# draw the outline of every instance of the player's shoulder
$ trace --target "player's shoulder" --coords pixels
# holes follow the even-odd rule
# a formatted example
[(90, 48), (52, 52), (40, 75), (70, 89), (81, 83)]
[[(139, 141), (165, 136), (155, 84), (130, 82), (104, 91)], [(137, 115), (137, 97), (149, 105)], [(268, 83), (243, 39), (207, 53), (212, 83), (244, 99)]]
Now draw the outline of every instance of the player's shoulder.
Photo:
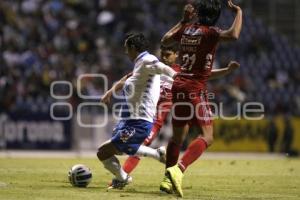
[(219, 27), (213, 26), (202, 26), (203, 36), (206, 36), (208, 38), (219, 38), (219, 37), (221, 30)]
[(157, 57), (154, 55), (149, 53), (142, 58), (142, 62), (145, 64), (154, 64), (154, 63), (159, 61)]
[[(198, 23), (193, 23), (188, 25), (187, 25), (185, 30), (187, 30), (184, 32), (192, 31), (198, 33), (203, 36), (204, 35), (217, 34), (221, 32), (221, 29), (219, 27), (215, 26), (208, 26), (202, 25)], [(196, 34), (194, 33), (194, 35), (198, 35)]]
[(204, 33), (218, 33), (222, 30), (218, 27), (216, 26), (208, 26), (198, 25), (199, 29), (200, 27)]

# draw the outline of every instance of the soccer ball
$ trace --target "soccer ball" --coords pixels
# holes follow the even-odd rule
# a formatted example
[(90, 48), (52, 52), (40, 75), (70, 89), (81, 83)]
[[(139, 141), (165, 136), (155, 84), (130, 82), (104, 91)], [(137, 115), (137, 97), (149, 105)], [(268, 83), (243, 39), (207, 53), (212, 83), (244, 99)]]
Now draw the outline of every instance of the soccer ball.
[(92, 174), (90, 169), (84, 165), (82, 164), (75, 164), (69, 171), (68, 176), (69, 180), (72, 185), (72, 186), (77, 187), (87, 187), (87, 185), (91, 182), (92, 178)]

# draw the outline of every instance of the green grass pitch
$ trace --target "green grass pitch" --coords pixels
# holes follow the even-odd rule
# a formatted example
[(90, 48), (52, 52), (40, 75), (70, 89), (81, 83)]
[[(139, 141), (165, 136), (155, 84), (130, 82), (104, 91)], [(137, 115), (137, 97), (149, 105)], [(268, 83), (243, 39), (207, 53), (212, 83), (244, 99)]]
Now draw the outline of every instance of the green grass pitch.
[[(96, 159), (76, 159), (66, 158), (52, 159), (0, 158), (0, 200), (103, 200), (124, 200), (131, 199), (135, 200), (144, 199), (154, 200), (167, 199), (177, 199), (177, 196), (160, 193), (158, 188), (164, 171), (163, 165), (154, 160), (146, 158), (142, 159), (139, 166), (133, 174), (133, 183), (120, 191), (106, 191), (106, 186), (108, 182), (112, 177)], [(217, 158), (199, 160), (187, 170), (184, 179), (183, 187), (184, 193), (184, 199), (219, 200), (242, 200), (259, 199), (280, 200), (300, 200), (300, 159), (268, 159), (264, 160), (230, 159), (221, 159)], [(90, 185), (86, 188), (75, 188), (70, 185), (67, 178), (67, 172), (71, 166), (79, 163), (84, 164), (91, 168), (93, 175), (93, 179)], [(124, 157), (120, 159), (124, 161)]]

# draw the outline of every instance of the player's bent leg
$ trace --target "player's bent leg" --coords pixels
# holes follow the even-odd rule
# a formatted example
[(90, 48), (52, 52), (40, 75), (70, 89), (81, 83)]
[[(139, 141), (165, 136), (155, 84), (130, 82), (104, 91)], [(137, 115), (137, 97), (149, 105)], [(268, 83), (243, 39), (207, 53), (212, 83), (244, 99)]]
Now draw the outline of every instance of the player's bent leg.
[(111, 142), (110, 140), (105, 142), (98, 148), (97, 155), (98, 159), (101, 161), (105, 160), (111, 157), (111, 156), (121, 154)]
[(163, 163), (165, 163), (166, 159), (166, 151), (165, 147), (159, 147), (158, 149), (154, 149), (143, 145), (141, 145), (137, 151), (135, 155), (138, 156), (150, 157), (155, 159)]
[(140, 157), (138, 156), (129, 156), (124, 163), (122, 168), (123, 168), (124, 171), (129, 174), (136, 168), (139, 163), (140, 159)]
[(128, 184), (132, 181), (132, 179), (122, 168), (119, 161), (115, 155), (120, 153), (116, 148), (111, 142), (112, 141), (108, 141), (104, 143), (99, 147), (97, 154), (98, 159), (102, 162), (105, 168), (113, 174), (114, 174), (116, 178), (114, 178), (108, 188), (109, 189), (122, 189)]
[[(129, 156), (126, 160), (123, 165), (123, 168), (126, 173), (131, 173), (137, 166), (139, 164), (140, 158), (139, 156)], [(147, 138), (145, 140), (143, 144), (145, 145), (143, 146), (150, 146), (153, 140), (154, 140), (158, 133), (159, 129), (155, 128), (155, 125), (154, 125), (151, 132)], [(164, 164), (166, 159), (166, 158), (165, 154), (167, 153), (163, 152), (164, 155), (161, 155), (162, 158), (161, 159)], [(160, 126), (161, 128), (161, 125)]]
[[(161, 116), (163, 117), (157, 117), (157, 118), (148, 137), (145, 140), (143, 144), (145, 145), (143, 146), (150, 146), (152, 142), (157, 136), (161, 127), (162, 127), (163, 122), (165, 119), (168, 113), (165, 114)], [(123, 168), (125, 172), (130, 173), (136, 168), (140, 160), (139, 156), (129, 156), (123, 165)], [(159, 147), (161, 148), (157, 149), (158, 153), (160, 154), (160, 158), (158, 158), (161, 162), (165, 163), (166, 161), (166, 152), (165, 148)]]
[(112, 157), (102, 161), (103, 164), (105, 168), (113, 174), (115, 175), (115, 177), (109, 185), (108, 189), (122, 189), (128, 184), (131, 182), (132, 182), (132, 178), (123, 170), (118, 159), (117, 160), (116, 156), (112, 156)]
[(191, 144), (188, 147), (183, 156), (179, 162), (178, 165), (182, 171), (183, 173), (187, 168), (187, 167), (197, 160), (208, 147), (208, 146), (212, 144), (213, 140), (213, 127), (212, 125), (202, 126), (203, 136), (204, 137), (199, 137), (193, 140)]
[[(136, 168), (140, 160), (140, 157), (136, 155), (134, 156), (130, 156), (128, 157), (123, 165), (123, 170), (127, 173), (129, 174), (130, 173)], [(143, 146), (149, 146), (156, 137), (157, 136), (162, 125), (161, 120), (158, 121), (157, 120), (153, 126), (151, 133), (149, 135), (145, 140), (143, 144), (145, 145)], [(165, 147), (161, 147), (157, 149), (155, 150), (157, 151), (150, 151), (154, 153), (154, 158), (158, 160), (163, 163), (167, 162), (166, 161), (166, 151)], [(142, 149), (144, 149), (143, 147)], [(151, 155), (150, 156), (151, 158)]]

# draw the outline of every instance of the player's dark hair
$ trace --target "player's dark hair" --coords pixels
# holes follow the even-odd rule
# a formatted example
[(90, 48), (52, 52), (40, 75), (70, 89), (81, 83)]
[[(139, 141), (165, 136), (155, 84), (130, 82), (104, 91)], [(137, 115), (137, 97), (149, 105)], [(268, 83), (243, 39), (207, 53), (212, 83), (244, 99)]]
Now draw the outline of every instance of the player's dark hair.
[(175, 52), (179, 51), (179, 47), (177, 43), (173, 43), (173, 44), (167, 46), (165, 45), (161, 45), (160, 48), (162, 51), (170, 51)]
[(146, 38), (142, 33), (130, 33), (132, 34), (127, 34), (125, 40), (127, 40), (126, 43), (127, 46), (131, 48), (135, 48), (137, 50), (135, 51), (142, 52), (148, 50), (149, 46), (149, 42)]
[(199, 23), (202, 25), (210, 26), (214, 26), (219, 18), (219, 17), (221, 13), (221, 1), (219, 0), (197, 0), (194, 5), (197, 11), (198, 15)]

